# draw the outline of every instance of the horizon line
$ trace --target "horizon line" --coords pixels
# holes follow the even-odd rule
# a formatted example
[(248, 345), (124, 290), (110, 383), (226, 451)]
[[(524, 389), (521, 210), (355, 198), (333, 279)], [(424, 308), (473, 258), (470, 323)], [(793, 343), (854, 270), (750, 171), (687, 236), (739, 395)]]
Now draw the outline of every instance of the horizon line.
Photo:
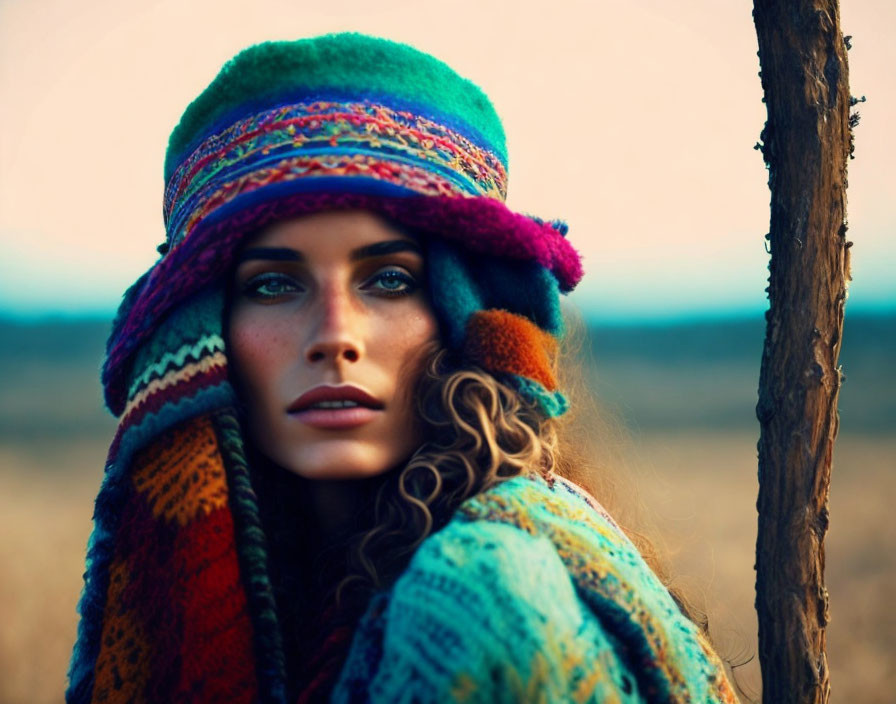
[[(591, 311), (573, 306), (573, 315), (589, 325), (617, 327), (663, 325), (680, 325), (740, 320), (762, 321), (767, 310), (753, 307), (735, 306), (728, 308), (706, 308), (663, 312), (642, 310), (610, 312), (604, 311)], [(37, 324), (59, 322), (112, 322), (115, 316), (114, 310), (88, 308), (83, 310), (47, 309), (29, 311), (0, 307), (0, 323)], [(896, 316), (896, 302), (875, 303), (867, 302), (854, 306), (847, 306), (845, 313), (847, 321), (851, 316), (872, 317), (883, 317)]]

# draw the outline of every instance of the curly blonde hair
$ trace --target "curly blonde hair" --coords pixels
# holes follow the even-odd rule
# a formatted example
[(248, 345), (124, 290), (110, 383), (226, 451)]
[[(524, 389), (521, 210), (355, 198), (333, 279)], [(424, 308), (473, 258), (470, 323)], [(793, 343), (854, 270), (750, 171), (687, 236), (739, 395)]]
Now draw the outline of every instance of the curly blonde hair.
[(376, 494), (373, 527), (355, 540), (350, 556), (352, 570), (339, 586), (339, 593), (352, 582), (360, 582), (372, 591), (388, 585), (424, 539), (447, 522), (453, 511), (461, 502), (502, 481), (529, 471), (538, 471), (545, 475), (556, 470), (558, 438), (555, 421), (544, 417), (535, 406), (524, 401), (516, 391), (482, 370), (460, 366), (446, 350), (433, 347), (426, 356), (425, 367), (416, 386), (418, 420), (423, 443), (406, 464), (383, 482)]
[[(562, 476), (576, 482), (604, 502), (613, 501), (613, 480), (587, 448), (594, 445), (581, 440), (591, 429), (585, 425), (596, 421), (612, 428), (595, 408), (586, 408), (583, 414), (549, 418), (509, 386), (484, 370), (464, 365), (445, 350), (435, 347), (429, 349), (416, 389), (418, 415), (424, 442), (406, 464), (381, 483), (375, 498), (374, 527), (355, 537), (349, 555), (349, 574), (337, 585), (337, 600), (351, 584), (371, 593), (389, 585), (401, 572), (421, 542), (448, 521), (456, 508), (465, 500), (503, 481), (528, 472)], [(621, 526), (687, 616), (705, 631), (707, 618), (670, 584), (669, 574), (652, 541), (640, 531)], [(585, 396), (578, 363), (569, 359), (576, 351), (568, 345), (562, 364), (556, 358), (554, 372), (564, 379), (564, 389), (572, 389), (572, 394)]]

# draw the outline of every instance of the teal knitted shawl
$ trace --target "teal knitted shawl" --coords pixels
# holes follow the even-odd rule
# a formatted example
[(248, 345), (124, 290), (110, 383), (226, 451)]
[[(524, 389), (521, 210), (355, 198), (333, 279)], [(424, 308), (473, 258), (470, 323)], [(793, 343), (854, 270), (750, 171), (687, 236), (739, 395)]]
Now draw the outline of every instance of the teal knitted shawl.
[(565, 480), (525, 476), (511, 479), (466, 501), (445, 528), (425, 540), (391, 590), (374, 598), (355, 633), (352, 647), (332, 696), (332, 702), (472, 702), (493, 704), (507, 702), (737, 702), (718, 657), (692, 622), (685, 617), (633, 545), (587, 493)]

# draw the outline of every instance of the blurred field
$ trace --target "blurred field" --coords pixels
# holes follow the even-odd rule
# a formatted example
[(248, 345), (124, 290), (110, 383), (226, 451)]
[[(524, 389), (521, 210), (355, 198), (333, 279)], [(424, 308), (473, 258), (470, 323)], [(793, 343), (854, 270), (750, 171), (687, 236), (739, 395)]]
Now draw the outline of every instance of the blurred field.
[[(735, 669), (735, 677), (747, 698), (758, 702), (761, 690), (756, 641), (756, 616), (753, 608), (755, 573), (753, 569), (756, 531), (755, 501), (757, 489), (754, 435), (725, 432), (700, 433), (646, 434), (638, 445), (641, 455), (638, 483), (668, 550), (675, 577), (698, 604), (703, 599), (710, 621), (710, 630), (718, 650), (730, 662), (744, 665)], [(831, 527), (826, 540), (826, 583), (830, 594), (831, 622), (827, 634), (827, 650), (832, 686), (832, 703), (888, 704), (894, 702), (892, 684), (896, 671), (896, 618), (892, 606), (896, 576), (896, 522), (893, 517), (892, 498), (896, 489), (896, 438), (843, 436), (838, 440), (831, 490)]]
[[(659, 546), (666, 550), (677, 582), (709, 612), (712, 635), (722, 655), (737, 664), (736, 677), (748, 698), (757, 699), (760, 691), (753, 606), (757, 428), (752, 416), (762, 329), (754, 320), (686, 326), (593, 329), (594, 386), (598, 395), (631, 427), (631, 439), (623, 448), (627, 470), (645, 506)], [(0, 321), (0, 703), (60, 702), (77, 621), (75, 612), (92, 507), (114, 422), (102, 411), (97, 376), (106, 322), (25, 324)], [(827, 541), (827, 582), (831, 597), (832, 622), (827, 634), (834, 703), (892, 703), (891, 683), (896, 673), (896, 616), (890, 607), (896, 581), (896, 527), (890, 498), (896, 494), (896, 384), (889, 363), (896, 358), (896, 319), (876, 318), (847, 324), (843, 360), (848, 379), (842, 393), (842, 430), (837, 446), (831, 495), (831, 528)]]

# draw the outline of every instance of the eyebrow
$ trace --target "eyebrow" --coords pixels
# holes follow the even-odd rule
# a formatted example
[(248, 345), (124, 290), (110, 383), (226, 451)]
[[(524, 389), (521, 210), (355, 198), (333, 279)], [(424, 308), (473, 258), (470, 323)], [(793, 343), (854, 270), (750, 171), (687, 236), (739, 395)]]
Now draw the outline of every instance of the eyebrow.
[[(355, 261), (396, 253), (408, 251), (422, 256), (421, 247), (414, 241), (402, 239), (373, 243), (354, 250), (350, 253), (350, 260)], [(305, 262), (306, 258), (300, 251), (289, 248), (261, 247), (244, 249), (237, 257), (237, 264), (251, 260)]]

